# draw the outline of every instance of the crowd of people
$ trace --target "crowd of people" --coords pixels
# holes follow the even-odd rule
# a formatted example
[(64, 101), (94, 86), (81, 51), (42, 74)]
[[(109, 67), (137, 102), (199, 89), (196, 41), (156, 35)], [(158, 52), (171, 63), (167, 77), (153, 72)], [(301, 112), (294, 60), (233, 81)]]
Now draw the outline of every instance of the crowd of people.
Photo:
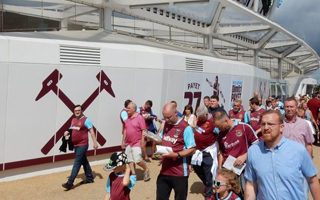
[[(108, 179), (106, 188), (107, 192), (105, 199), (130, 199), (130, 192), (136, 182), (136, 164), (144, 170), (144, 181), (150, 181), (150, 170), (147, 163), (151, 162), (146, 147), (148, 140), (151, 144), (151, 159), (160, 161), (161, 169), (156, 181), (156, 200), (168, 200), (173, 189), (175, 200), (187, 200), (188, 188), (188, 178), (191, 171), (195, 172), (204, 185), (204, 199), (223, 199), (227, 200), (252, 199), (308, 199), (309, 190), (314, 199), (320, 199), (320, 188), (317, 176), (318, 172), (313, 163), (313, 155), (312, 144), (318, 143), (318, 135), (320, 115), (320, 100), (318, 94), (313, 94), (313, 99), (308, 99), (303, 96), (298, 98), (290, 97), (281, 102), (280, 97), (270, 96), (264, 106), (256, 91), (249, 101), (249, 108), (245, 110), (239, 97), (232, 102), (232, 109), (227, 111), (219, 105), (219, 95), (205, 96), (203, 100), (203, 104), (194, 110), (191, 105), (186, 105), (182, 113), (177, 110), (177, 104), (174, 100), (164, 105), (161, 118), (152, 113), (152, 101), (148, 100), (140, 107), (130, 100), (126, 100), (120, 115), (122, 126), (122, 137), (121, 146), (124, 152), (116, 152), (111, 156), (109, 163), (105, 166), (105, 170), (113, 170)], [(84, 154), (88, 147), (88, 134), (81, 136), (83, 141), (78, 144), (80, 131), (91, 131), (92, 127), (81, 111), (81, 105), (75, 108), (75, 116), (72, 127), (72, 139), (75, 143), (76, 160), (69, 181), (61, 186), (71, 190), (73, 181), (79, 170), (83, 164), (88, 179), (83, 184), (93, 182), (90, 166)], [(155, 154), (157, 147), (163, 147), (164, 151), (157, 155)], [(65, 136), (70, 135), (70, 130), (65, 132)], [(97, 142), (93, 136), (94, 146)], [(160, 123), (159, 128), (154, 123)], [(83, 122), (79, 128), (79, 121)]]

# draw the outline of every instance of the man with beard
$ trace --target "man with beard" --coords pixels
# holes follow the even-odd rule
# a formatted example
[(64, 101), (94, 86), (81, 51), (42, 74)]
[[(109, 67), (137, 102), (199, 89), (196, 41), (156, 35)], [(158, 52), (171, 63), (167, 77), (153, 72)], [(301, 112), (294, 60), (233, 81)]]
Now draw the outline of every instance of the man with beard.
[(238, 120), (240, 122), (244, 122), (245, 112), (242, 108), (241, 110), (241, 102), (238, 98), (234, 100), (233, 105), (233, 109), (231, 110), (229, 110), (229, 118), (232, 120)]
[(209, 199), (213, 195), (213, 191), (212, 182), (214, 176), (215, 178), (215, 173), (218, 166), (217, 157), (218, 146), (216, 143), (217, 134), (214, 133), (214, 126), (212, 120), (212, 115), (208, 112), (207, 108), (203, 106), (199, 106), (196, 111), (196, 114), (198, 119), (196, 127), (195, 126), (194, 136), (196, 144), (196, 151), (192, 158), (191, 164), (192, 164), (194, 170), (205, 186), (205, 199)]
[(284, 129), (283, 118), (279, 111), (269, 110), (263, 114), (261, 122), (262, 136), (264, 140), (250, 147), (248, 152), (246, 169), (245, 170), (246, 185), (245, 190), (245, 199), (248, 200), (262, 199), (275, 200), (283, 199), (298, 200), (305, 199), (303, 185), (303, 180), (306, 178), (314, 199), (320, 199), (320, 191), (319, 182), (317, 176), (317, 170), (314, 165), (311, 158), (308, 154), (305, 147), (294, 141), (285, 138), (281, 133)]

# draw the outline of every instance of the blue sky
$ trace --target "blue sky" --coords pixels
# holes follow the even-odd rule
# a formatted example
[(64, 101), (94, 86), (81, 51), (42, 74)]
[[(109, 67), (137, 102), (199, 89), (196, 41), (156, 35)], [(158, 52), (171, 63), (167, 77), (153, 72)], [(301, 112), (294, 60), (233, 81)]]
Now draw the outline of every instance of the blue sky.
[[(304, 39), (308, 45), (316, 51), (319, 56), (320, 54), (320, 0), (308, 0), (304, 1), (300, 0), (283, 0), (282, 5), (277, 10), (275, 16), (274, 21), (282, 26), (300, 38)], [(317, 79), (320, 84), (320, 71), (319, 69), (310, 76)]]

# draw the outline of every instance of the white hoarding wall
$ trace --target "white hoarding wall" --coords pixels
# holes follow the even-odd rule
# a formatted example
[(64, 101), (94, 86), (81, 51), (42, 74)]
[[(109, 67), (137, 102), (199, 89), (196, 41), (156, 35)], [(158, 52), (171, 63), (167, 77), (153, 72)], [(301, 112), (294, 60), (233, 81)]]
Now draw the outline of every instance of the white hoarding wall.
[[(185, 105), (191, 104), (195, 110), (197, 106), (203, 105), (203, 96), (219, 95), (220, 105), (229, 111), (231, 101), (236, 97), (242, 97), (245, 109), (254, 89), (262, 93), (264, 98), (268, 96), (269, 81), (251, 76), (241, 76), (237, 74), (228, 74), (201, 72), (187, 72), (182, 69), (185, 64), (185, 57), (172, 55), (153, 54), (158, 57), (163, 56), (163, 69), (155, 68), (139, 68), (138, 63), (147, 66), (148, 62), (136, 61), (129, 67), (70, 65), (26, 63), (20, 62), (0, 63), (0, 89), (1, 93), (0, 100), (0, 171), (72, 159), (74, 156), (72, 150), (66, 153), (60, 152), (61, 139), (64, 131), (68, 129), (71, 123), (73, 106), (77, 104), (82, 104), (84, 108), (84, 114), (91, 119), (96, 133), (99, 149), (95, 152), (92, 147), (92, 142), (89, 135), (89, 148), (88, 155), (99, 155), (119, 150), (122, 136), (121, 131), (120, 112), (123, 108), (124, 101), (131, 98), (138, 106), (142, 106), (148, 100), (153, 100), (153, 113), (162, 117), (161, 111), (164, 104), (173, 100), (178, 103), (178, 109), (181, 113)], [(227, 65), (230, 69), (243, 66), (235, 63)], [(216, 65), (223, 69), (221, 63), (225, 61), (220, 61)], [(132, 59), (144, 59), (141, 57), (132, 57)], [(211, 65), (217, 62), (214, 60), (210, 60)], [(245, 66), (247, 71), (251, 66)]]
[(6, 120), (7, 104), (7, 100), (8, 76), (8, 65), (6, 64), (0, 64), (0, 93), (1, 91), (0, 100), (0, 172), (3, 168), (4, 158), (5, 135), (6, 129)]

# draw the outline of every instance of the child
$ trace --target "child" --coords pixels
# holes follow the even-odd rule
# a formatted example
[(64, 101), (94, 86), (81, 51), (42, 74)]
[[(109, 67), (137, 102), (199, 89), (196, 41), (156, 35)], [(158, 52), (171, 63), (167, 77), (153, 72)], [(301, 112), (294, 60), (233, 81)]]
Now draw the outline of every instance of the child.
[(234, 193), (239, 193), (240, 191), (240, 184), (237, 176), (234, 172), (227, 169), (222, 168), (217, 171), (216, 177), (214, 181), (213, 180), (213, 184), (215, 188), (215, 194), (212, 195), (211, 200), (242, 200)]
[(109, 176), (107, 183), (106, 188), (107, 193), (105, 197), (105, 200), (130, 200), (130, 196), (129, 195), (132, 188), (135, 185), (136, 181), (136, 175), (131, 175), (130, 172), (130, 168), (126, 167), (127, 160), (127, 156), (125, 153), (121, 152), (116, 152), (111, 155), (109, 162), (104, 168), (104, 170), (108, 171), (113, 170), (113, 171)]

